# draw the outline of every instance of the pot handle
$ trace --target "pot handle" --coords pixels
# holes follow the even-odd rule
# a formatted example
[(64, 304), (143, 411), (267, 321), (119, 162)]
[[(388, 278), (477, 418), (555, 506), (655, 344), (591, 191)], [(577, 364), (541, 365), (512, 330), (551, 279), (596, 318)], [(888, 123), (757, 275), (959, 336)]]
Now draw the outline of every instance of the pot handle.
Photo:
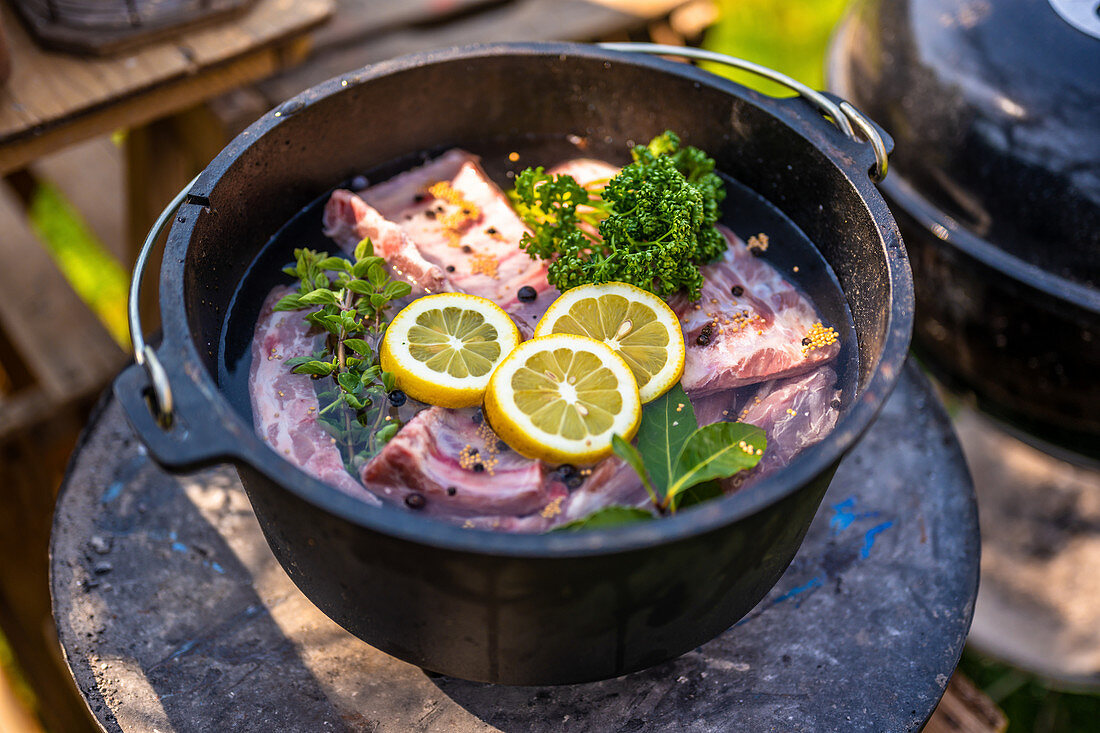
[(703, 49), (650, 43), (620, 42), (597, 43), (600, 48), (621, 52), (676, 56), (713, 62), (755, 74), (793, 90), (802, 97), (813, 104), (849, 138), (858, 142), (866, 142), (871, 145), (875, 155), (876, 163), (870, 174), (874, 181), (882, 181), (888, 173), (888, 152), (886, 144), (873, 123), (846, 100), (835, 102), (824, 94), (776, 70), (739, 58)]
[(146, 343), (140, 317), (140, 295), (146, 267), (154, 246), (170, 220), (182, 204), (197, 180), (197, 175), (173, 198), (161, 213), (146, 236), (135, 263), (128, 294), (128, 323), (135, 363), (144, 370), (152, 390), (149, 396), (150, 406), (158, 424), (165, 429), (170, 428), (174, 417), (174, 397), (165, 369), (151, 346)]
[(203, 398), (200, 387), (186, 375), (176, 373), (170, 377), (156, 351), (145, 340), (139, 308), (142, 282), (153, 247), (190, 192), (197, 176), (176, 195), (161, 213), (148, 233), (135, 263), (128, 296), (128, 320), (135, 364), (125, 369), (115, 380), (113, 390), (129, 421), (158, 463), (175, 470), (188, 470), (217, 462), (231, 456), (234, 441), (220, 431), (192, 431), (182, 412), (194, 413), (209, 402)]

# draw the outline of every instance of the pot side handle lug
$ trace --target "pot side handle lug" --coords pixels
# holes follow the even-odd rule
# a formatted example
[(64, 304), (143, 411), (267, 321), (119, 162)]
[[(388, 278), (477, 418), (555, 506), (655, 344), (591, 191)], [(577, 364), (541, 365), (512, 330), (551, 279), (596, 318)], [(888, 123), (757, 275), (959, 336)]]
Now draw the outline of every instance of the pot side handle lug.
[[(146, 342), (140, 314), (140, 293), (146, 267), (156, 242), (183, 202), (197, 196), (190, 191), (200, 177), (196, 176), (163, 210), (147, 235), (136, 260), (129, 290), (128, 315), (134, 362), (115, 379), (113, 389), (130, 423), (158, 463), (171, 470), (187, 470), (217, 463), (232, 456), (236, 442), (215, 419), (192, 420), (209, 411), (209, 402), (198, 385), (177, 366), (179, 358), (161, 358), (168, 352), (163, 344), (156, 350)], [(166, 364), (172, 367), (171, 378)], [(201, 430), (191, 428), (201, 425)]]
[(888, 173), (889, 156), (894, 151), (894, 141), (892, 137), (886, 130), (873, 120), (865, 115), (849, 102), (843, 98), (829, 92), (820, 92), (835, 102), (848, 119), (858, 137), (854, 138), (869, 145), (874, 157), (869, 163), (868, 175), (876, 182), (880, 182), (885, 179)]
[[(172, 380), (174, 408), (167, 416), (159, 409), (154, 390), (143, 366), (132, 363), (115, 378), (112, 389), (131, 426), (157, 463), (171, 471), (189, 471), (232, 460), (234, 456), (232, 448), (236, 443), (232, 437), (217, 427), (216, 420), (191, 420), (188, 415), (195, 411), (204, 409), (202, 396), (191, 389), (192, 383), (186, 377), (174, 376)], [(192, 429), (200, 424), (202, 429)]]

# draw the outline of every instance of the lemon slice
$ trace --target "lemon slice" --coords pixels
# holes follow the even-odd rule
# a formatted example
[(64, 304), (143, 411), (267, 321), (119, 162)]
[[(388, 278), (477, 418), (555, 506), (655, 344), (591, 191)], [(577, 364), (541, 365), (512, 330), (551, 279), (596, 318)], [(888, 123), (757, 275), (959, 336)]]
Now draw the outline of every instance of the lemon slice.
[(526, 457), (557, 463), (588, 464), (612, 454), (611, 438), (616, 433), (629, 441), (637, 431), (641, 415), (641, 404), (635, 380), (625, 361), (606, 344), (589, 338), (570, 334), (555, 334), (526, 341), (508, 355), (493, 374), (485, 395), (485, 415), (495, 432), (512, 448)]
[(537, 325), (534, 333), (535, 337), (555, 333), (566, 333), (586, 336), (606, 343), (627, 362), (637, 381), (642, 403), (647, 403), (664, 393), (679, 381), (685, 364), (685, 346), (680, 325), (674, 311), (658, 296), (626, 283), (612, 283), (583, 285), (569, 290), (552, 303)]
[(491, 300), (472, 295), (455, 293), (441, 293), (418, 298), (398, 313), (387, 328), (380, 350), (380, 362), (382, 369), (393, 373), (398, 387), (414, 399), (431, 404), (452, 408), (480, 405), (492, 372), (520, 341), (519, 331), (509, 316)]

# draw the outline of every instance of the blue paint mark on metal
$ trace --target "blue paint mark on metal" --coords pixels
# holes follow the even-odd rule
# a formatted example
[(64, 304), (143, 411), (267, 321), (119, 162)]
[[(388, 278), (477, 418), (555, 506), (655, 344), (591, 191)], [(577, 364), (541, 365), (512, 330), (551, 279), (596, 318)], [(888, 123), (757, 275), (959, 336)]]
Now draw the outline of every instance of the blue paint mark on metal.
[(196, 639), (186, 642), (170, 655), (163, 661), (171, 661), (189, 652), (201, 639)]
[(894, 525), (894, 521), (887, 521), (877, 525), (866, 532), (864, 538), (864, 543), (859, 554), (863, 559), (867, 559), (874, 544), (877, 535)]
[(124, 488), (149, 460), (142, 451), (143, 446), (139, 445), (139, 453), (133, 456), (114, 473), (114, 479), (102, 496), (101, 503), (110, 503), (117, 499), (121, 494)]
[(112, 482), (104, 493), (101, 498), (101, 503), (110, 503), (119, 497), (125, 485), (122, 481), (117, 480)]
[(834, 511), (834, 515), (830, 520), (830, 526), (834, 534), (838, 534), (842, 531), (846, 529), (857, 520), (872, 518), (879, 516), (879, 511), (863, 512), (859, 512), (853, 511), (856, 503), (856, 499), (853, 495), (843, 501), (830, 506)]
[(173, 542), (171, 546), (174, 551), (182, 553), (187, 553), (188, 549), (186, 545), (177, 541)]
[(220, 574), (225, 574), (225, 570), (218, 562), (213, 562), (211, 564), (211, 568)]
[(814, 589), (823, 585), (822, 577), (816, 576), (803, 585), (794, 588), (781, 595), (773, 601), (773, 605), (780, 603), (795, 597), (803, 593)]

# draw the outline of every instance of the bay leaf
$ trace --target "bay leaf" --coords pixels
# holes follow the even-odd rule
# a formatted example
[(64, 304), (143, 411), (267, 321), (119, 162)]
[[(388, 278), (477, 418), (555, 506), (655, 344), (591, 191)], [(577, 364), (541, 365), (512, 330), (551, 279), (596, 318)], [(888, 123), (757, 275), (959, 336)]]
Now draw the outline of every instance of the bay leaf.
[(764, 431), (750, 424), (721, 422), (699, 428), (684, 444), (677, 459), (675, 480), (668, 490), (669, 499), (675, 500), (676, 496), (697, 485), (712, 480), (730, 477), (742, 470), (751, 469), (758, 463), (767, 443)]
[(684, 444), (697, 428), (697, 421), (691, 402), (678, 382), (668, 391), (644, 406), (642, 419), (637, 435), (637, 447), (658, 496), (663, 498), (676, 477), (676, 461)]

